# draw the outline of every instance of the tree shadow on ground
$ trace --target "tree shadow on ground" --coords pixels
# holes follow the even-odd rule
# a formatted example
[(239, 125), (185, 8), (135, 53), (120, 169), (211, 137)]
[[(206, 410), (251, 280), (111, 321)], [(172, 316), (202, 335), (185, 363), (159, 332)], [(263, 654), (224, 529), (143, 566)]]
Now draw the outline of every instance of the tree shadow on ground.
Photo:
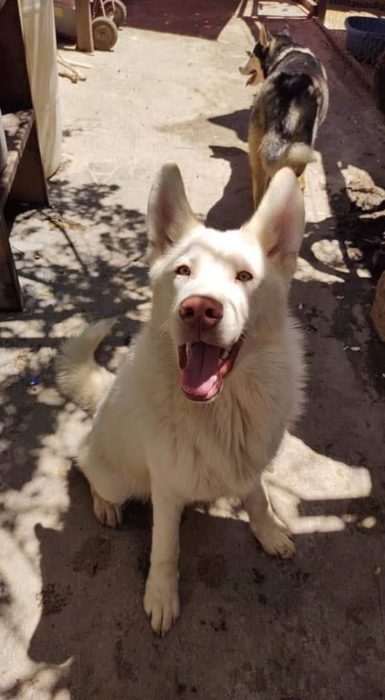
[[(30, 548), (35, 539), (31, 532), (22, 532), (24, 518), (39, 518), (42, 524), (36, 526), (36, 538), (42, 532), (41, 552), (45, 558), (45, 534), (53, 531), (64, 548), (70, 545), (74, 532), (67, 539), (65, 518), (63, 536), (43, 523), (55, 522), (55, 528), (63, 512), (63, 500), (56, 495), (64, 491), (70, 456), (78, 434), (75, 423), (86, 426), (88, 417), (60, 398), (53, 389), (54, 383), (53, 363), (59, 344), (77, 329), (72, 320), (92, 322), (104, 317), (119, 316), (112, 337), (104, 344), (102, 359), (114, 368), (119, 349), (123, 350), (145, 316), (149, 300), (148, 276), (145, 261), (146, 236), (144, 215), (139, 211), (125, 208), (119, 201), (119, 189), (116, 185), (74, 184), (69, 180), (56, 178), (51, 184), (51, 209), (21, 213), (15, 224), (13, 248), (22, 286), (25, 305), (23, 314), (2, 313), (1, 347), (5, 378), (2, 387), (2, 402), (0, 410), (1, 444), (0, 518), (5, 537), (10, 547), (10, 561), (14, 554), (28, 566), (34, 566)], [(65, 583), (56, 595), (51, 581), (44, 581), (39, 601), (42, 611), (48, 606), (53, 616), (60, 610), (67, 589)], [(11, 570), (4, 572), (0, 585), (0, 603), (7, 619), (15, 600)], [(31, 676), (4, 690), (4, 697), (18, 697), (34, 682), (39, 683), (40, 673), (38, 668)], [(82, 479), (77, 476), (77, 490), (69, 488), (70, 510), (76, 512), (80, 498), (87, 492)], [(16, 621), (10, 625), (15, 644), (22, 643), (22, 632)], [(55, 546), (56, 554), (52, 551), (48, 556), (64, 556), (64, 549)], [(85, 524), (79, 523), (79, 531), (75, 536), (74, 545)], [(63, 442), (54, 437), (61, 433)]]
[[(103, 529), (93, 517), (88, 485), (74, 468), (57, 481), (57, 490), (68, 489), (66, 506), (59, 504), (57, 521), (50, 524), (49, 517), (34, 526), (41, 559), (42, 587), (38, 597), (40, 616), (28, 647), (31, 660), (58, 671), (49, 692), (53, 699), (60, 690), (68, 690), (72, 700), (177, 697), (230, 698), (315, 697), (321, 687), (325, 697), (359, 700), (370, 695), (381, 698), (385, 656), (380, 609), (384, 583), (375, 572), (383, 554), (383, 512), (382, 445), (383, 405), (373, 353), (379, 342), (369, 334), (362, 308), (371, 293), (371, 281), (356, 273), (367, 261), (342, 254), (346, 270), (320, 258), (316, 244), (336, 239), (335, 218), (309, 225), (301, 254), (312, 272), (293, 281), (292, 305), (304, 328), (309, 372), (309, 407), (296, 429), (289, 465), (303, 477), (303, 488), (290, 495), (304, 526), (315, 516), (319, 525), (299, 531), (297, 559), (292, 563), (270, 559), (257, 548), (237, 508), (228, 508), (227, 517), (215, 517), (188, 508), (182, 527), (181, 566), (182, 617), (164, 641), (153, 637), (142, 610), (141, 599), (148, 562), (151, 516), (149, 507), (129, 503), (122, 532)], [(42, 476), (39, 455), (65, 419), (87, 421), (87, 417), (43, 390), (52, 388), (52, 360), (62, 337), (66, 337), (72, 315), (80, 311), (89, 321), (118, 312), (126, 318), (117, 326), (118, 338), (107, 346), (107, 358), (117, 343), (125, 345), (145, 314), (149, 299), (144, 254), (145, 239), (143, 214), (120, 206), (114, 186), (89, 185), (86, 192), (63, 180), (53, 192), (54, 209), (23, 223), (19, 260), (33, 337), (24, 338), (16, 316), (7, 315), (1, 342), (6, 350), (15, 354), (21, 370), (4, 385), (4, 447), (3, 493), (12, 494), (11, 506), (2, 512), (4, 527), (26, 560), (30, 553), (18, 530), (24, 506), (39, 513), (47, 489), (33, 479)], [(230, 162), (232, 173), (224, 194), (207, 215), (210, 225), (237, 226), (249, 217), (251, 198), (247, 191), (248, 156), (239, 147), (215, 146), (213, 154)], [(37, 679), (30, 676), (3, 690), (3, 698), (21, 697)], [(50, 441), (46, 475), (52, 478), (63, 455)], [(59, 241), (51, 252), (39, 244), (42, 226), (48, 226)], [(3, 610), (11, 606), (14, 594), (4, 577)], [(243, 116), (224, 116), (235, 129), (243, 128)], [(371, 482), (371, 494), (359, 489), (362, 476)], [(378, 521), (371, 531), (363, 525), (368, 516)], [(301, 472), (312, 448), (311, 470)], [(346, 218), (340, 218), (339, 242), (345, 230)], [(348, 207), (364, 227), (363, 214)], [(330, 493), (331, 474), (337, 487)], [(357, 246), (362, 241), (357, 228)]]
[[(34, 468), (32, 459), (26, 461), (23, 468), (11, 469), (22, 449), (19, 442), (25, 434), (29, 436), (28, 453), (33, 454), (38, 447), (42, 432), (46, 436), (56, 424), (55, 409), (38, 400), (40, 392), (52, 384), (52, 359), (59, 344), (71, 333), (70, 324), (74, 315), (90, 322), (113, 315), (124, 317), (116, 325), (115, 338), (107, 349), (107, 356), (118, 343), (128, 343), (149, 300), (147, 269), (144, 260), (146, 242), (144, 214), (125, 208), (117, 201), (110, 201), (118, 189), (114, 186), (90, 184), (77, 187), (65, 180), (56, 180), (51, 186), (52, 208), (40, 212), (24, 213), (18, 223), (18, 247), (13, 249), (21, 281), (25, 306), (23, 314), (2, 314), (1, 348), (14, 365), (16, 374), (11, 374), (3, 384), (4, 400), (1, 407), (3, 432), (2, 459), (8, 469), (6, 483), (11, 489), (21, 489), (30, 478)], [(47, 228), (53, 243), (47, 247)]]

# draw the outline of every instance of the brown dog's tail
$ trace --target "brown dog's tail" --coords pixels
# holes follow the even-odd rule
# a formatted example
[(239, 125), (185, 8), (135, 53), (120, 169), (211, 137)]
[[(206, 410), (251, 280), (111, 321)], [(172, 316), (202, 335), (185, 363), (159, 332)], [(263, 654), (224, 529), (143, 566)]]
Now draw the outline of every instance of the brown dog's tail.
[(101, 400), (108, 392), (114, 381), (114, 375), (95, 361), (94, 352), (104, 337), (108, 335), (114, 323), (114, 319), (105, 319), (88, 327), (77, 337), (71, 338), (65, 341), (56, 362), (56, 370), (57, 382), (61, 392), (83, 408), (94, 411)]
[(313, 162), (317, 160), (317, 155), (310, 145), (303, 142), (299, 142), (289, 143), (278, 134), (274, 132), (269, 132), (262, 141), (261, 148), (261, 153), (268, 168), (274, 173), (279, 169), (286, 166), (291, 167), (297, 175), (301, 174), (308, 163)]
[(305, 143), (295, 143), (290, 146), (286, 152), (285, 157), (286, 164), (296, 170), (298, 167), (303, 169), (308, 163), (317, 161), (317, 155), (315, 151), (309, 145)]

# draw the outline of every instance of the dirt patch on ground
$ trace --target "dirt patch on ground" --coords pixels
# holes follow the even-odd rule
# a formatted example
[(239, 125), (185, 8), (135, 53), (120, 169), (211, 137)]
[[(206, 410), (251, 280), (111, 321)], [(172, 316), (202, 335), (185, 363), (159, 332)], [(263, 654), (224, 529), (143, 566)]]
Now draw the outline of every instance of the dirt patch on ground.
[(98, 572), (107, 568), (110, 562), (112, 553), (112, 545), (110, 539), (104, 536), (96, 536), (87, 539), (76, 554), (72, 561), (73, 569), (76, 572), (82, 572), (91, 577), (97, 574)]

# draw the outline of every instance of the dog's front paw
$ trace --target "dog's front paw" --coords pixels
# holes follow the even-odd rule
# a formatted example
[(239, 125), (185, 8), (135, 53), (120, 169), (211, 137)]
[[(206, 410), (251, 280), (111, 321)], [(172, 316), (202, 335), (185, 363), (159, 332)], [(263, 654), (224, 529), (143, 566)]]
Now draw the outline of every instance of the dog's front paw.
[(113, 504), (100, 497), (92, 487), (91, 491), (92, 493), (94, 514), (101, 524), (113, 528), (119, 528), (122, 523), (123, 507), (117, 504)]
[(162, 636), (168, 632), (178, 617), (180, 612), (179, 596), (178, 591), (178, 577), (177, 572), (151, 571), (147, 580), (143, 603), (145, 612), (150, 619), (152, 629), (158, 634)]
[(271, 513), (267, 513), (265, 518), (259, 522), (250, 522), (250, 526), (253, 533), (260, 543), (265, 552), (271, 555), (279, 556), (286, 559), (292, 558), (295, 552), (295, 546), (292, 540), (288, 529), (276, 516)]

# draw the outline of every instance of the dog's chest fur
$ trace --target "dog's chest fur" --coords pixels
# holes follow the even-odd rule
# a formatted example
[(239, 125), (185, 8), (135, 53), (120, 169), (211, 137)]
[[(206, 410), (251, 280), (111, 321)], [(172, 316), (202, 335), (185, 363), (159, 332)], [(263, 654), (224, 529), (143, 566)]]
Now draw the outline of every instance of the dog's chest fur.
[[(209, 405), (189, 402), (182, 394), (179, 384), (178, 372), (166, 352), (162, 358), (158, 346), (157, 353), (162, 369), (161, 375), (153, 368), (153, 376), (148, 385), (152, 389), (142, 397), (146, 404), (142, 414), (146, 416), (145, 437), (150, 472), (152, 468), (187, 500), (210, 500), (219, 496), (234, 495), (241, 497), (247, 495), (261, 472), (271, 460), (278, 448), (290, 408), (292, 397), (289, 385), (286, 397), (281, 394), (279, 367), (274, 382), (271, 371), (265, 372), (265, 383), (254, 370), (237, 371), (229, 378), (217, 400)], [(147, 380), (151, 379), (147, 365)]]

